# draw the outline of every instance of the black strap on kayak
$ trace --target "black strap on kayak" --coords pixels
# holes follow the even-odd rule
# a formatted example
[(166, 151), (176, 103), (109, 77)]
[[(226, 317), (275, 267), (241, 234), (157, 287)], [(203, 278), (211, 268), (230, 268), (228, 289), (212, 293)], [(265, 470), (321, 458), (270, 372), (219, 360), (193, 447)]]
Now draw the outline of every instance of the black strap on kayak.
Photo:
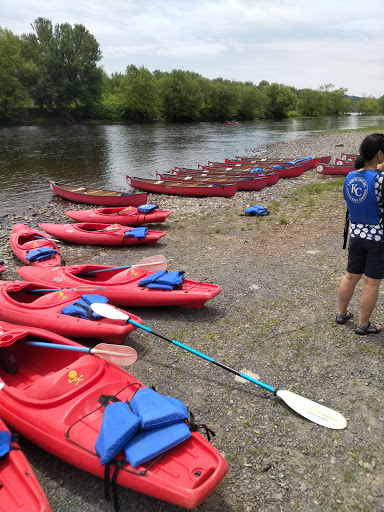
[(215, 438), (215, 433), (205, 424), (196, 424), (195, 419), (193, 414), (189, 409), (188, 411), (189, 415), (188, 424), (189, 429), (193, 432), (200, 430), (203, 430), (206, 436), (208, 441), (211, 441), (211, 436)]

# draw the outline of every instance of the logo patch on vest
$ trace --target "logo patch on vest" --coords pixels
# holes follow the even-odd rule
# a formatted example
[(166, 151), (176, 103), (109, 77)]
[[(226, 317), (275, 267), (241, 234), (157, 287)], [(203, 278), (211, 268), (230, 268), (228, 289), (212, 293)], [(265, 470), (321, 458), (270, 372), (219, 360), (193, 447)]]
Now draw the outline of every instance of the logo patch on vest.
[(368, 193), (368, 184), (366, 180), (362, 177), (356, 177), (350, 180), (346, 186), (346, 195), (351, 201), (355, 203), (359, 203), (363, 202), (366, 198)]

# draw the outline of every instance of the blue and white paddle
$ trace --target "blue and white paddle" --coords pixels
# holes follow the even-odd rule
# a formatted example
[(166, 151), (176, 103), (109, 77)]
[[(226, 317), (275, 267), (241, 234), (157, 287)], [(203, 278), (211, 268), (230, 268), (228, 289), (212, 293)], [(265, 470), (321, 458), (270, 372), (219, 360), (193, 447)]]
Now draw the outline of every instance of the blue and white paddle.
[(322, 426), (334, 429), (344, 429), (347, 425), (347, 421), (340, 413), (287, 390), (279, 390), (272, 387), (241, 372), (227, 366), (202, 353), (195, 350), (177, 341), (160, 334), (145, 326), (130, 319), (128, 315), (110, 305), (98, 303), (93, 303), (91, 307), (93, 311), (100, 315), (110, 319), (114, 319), (125, 320), (134, 325), (191, 353), (228, 371), (279, 396), (286, 404), (296, 412), (307, 419)]

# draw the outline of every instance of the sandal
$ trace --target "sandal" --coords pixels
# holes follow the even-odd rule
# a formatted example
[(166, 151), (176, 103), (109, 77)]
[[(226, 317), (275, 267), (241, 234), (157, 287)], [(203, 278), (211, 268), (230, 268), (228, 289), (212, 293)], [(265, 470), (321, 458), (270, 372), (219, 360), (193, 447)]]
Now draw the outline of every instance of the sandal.
[(349, 311), (348, 310), (346, 314), (336, 314), (336, 318), (335, 319), (336, 323), (341, 324), (345, 324), (347, 320), (348, 320), (353, 318), (353, 314)]
[(370, 322), (367, 326), (363, 326), (359, 324), (356, 325), (355, 329), (355, 333), (359, 335), (377, 334), (383, 330)]

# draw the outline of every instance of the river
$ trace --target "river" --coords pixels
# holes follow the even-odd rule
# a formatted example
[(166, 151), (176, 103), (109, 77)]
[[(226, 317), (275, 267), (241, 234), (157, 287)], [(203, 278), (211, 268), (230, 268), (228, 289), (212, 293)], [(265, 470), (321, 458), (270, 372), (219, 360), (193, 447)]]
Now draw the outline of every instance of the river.
[(6, 127), (0, 128), (0, 162), (1, 182), (0, 197), (2, 213), (10, 213), (19, 210), (35, 208), (52, 200), (53, 196), (48, 185), (49, 180), (78, 185), (87, 185), (114, 190), (129, 191), (125, 176), (155, 177), (155, 173), (168, 171), (175, 166), (194, 167), (209, 160), (222, 161), (226, 157), (249, 154), (262, 149), (270, 143), (283, 142), (302, 137), (311, 132), (326, 130), (350, 129), (383, 124), (383, 116), (362, 116), (352, 115), (341, 118), (328, 118), (286, 119), (281, 121), (257, 120), (239, 123), (235, 126), (224, 126), (218, 123), (129, 125), (69, 125)]

